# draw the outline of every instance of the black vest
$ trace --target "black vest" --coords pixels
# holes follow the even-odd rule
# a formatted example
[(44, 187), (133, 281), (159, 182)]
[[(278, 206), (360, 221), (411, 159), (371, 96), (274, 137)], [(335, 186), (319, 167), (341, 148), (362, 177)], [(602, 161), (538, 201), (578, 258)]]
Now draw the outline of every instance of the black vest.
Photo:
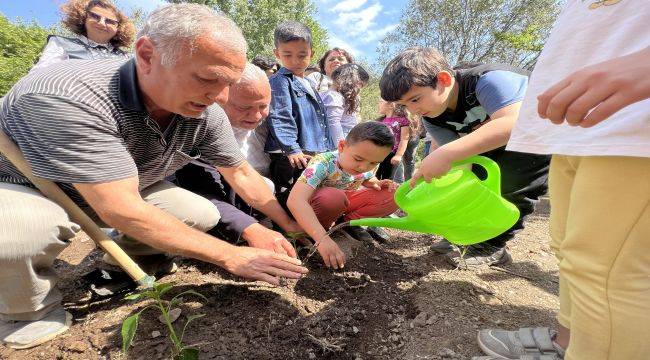
[(47, 41), (55, 41), (63, 48), (70, 59), (80, 59), (84, 60), (99, 59), (122, 57), (126, 59), (128, 56), (125, 52), (115, 47), (111, 50), (101, 45), (92, 46), (77, 38), (71, 38), (54, 35), (49, 35)]
[(481, 64), (455, 70), (455, 78), (458, 84), (458, 99), (455, 111), (446, 111), (437, 117), (433, 118), (424, 117), (425, 120), (435, 125), (452, 130), (457, 133), (465, 134), (470, 132), (479, 125), (489, 119), (489, 115), (482, 113), (476, 109), (481, 107), (476, 95), (476, 86), (479, 78), (487, 72), (501, 70), (515, 73), (526, 76), (531, 75), (528, 71), (504, 64)]

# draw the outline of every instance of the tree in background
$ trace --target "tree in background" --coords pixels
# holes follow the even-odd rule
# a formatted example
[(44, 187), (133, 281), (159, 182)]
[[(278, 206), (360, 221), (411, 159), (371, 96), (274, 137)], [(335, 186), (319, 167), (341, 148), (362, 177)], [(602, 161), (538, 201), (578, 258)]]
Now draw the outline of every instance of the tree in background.
[(560, 10), (560, 0), (410, 0), (401, 16), (399, 26), (383, 39), (379, 48), (380, 62), (385, 63), (402, 49), (413, 46), (433, 47), (442, 52), (452, 64), (469, 61), (488, 62), (502, 62), (525, 68), (532, 68), (556, 17)]
[(311, 0), (166, 0), (171, 3), (181, 3), (185, 2), (206, 5), (220, 10), (232, 19), (241, 29), (248, 43), (249, 49), (248, 58), (252, 59), (255, 55), (273, 56), (273, 33), (277, 24), (283, 21), (292, 20), (302, 22), (312, 30), (314, 54), (314, 63), (327, 49), (327, 31), (315, 20), (316, 6)]
[(3, 14), (0, 14), (0, 97), (7, 93), (16, 81), (26, 74), (39, 56), (44, 46), (49, 31), (35, 23), (25, 23), (21, 21), (14, 23), (10, 22)]

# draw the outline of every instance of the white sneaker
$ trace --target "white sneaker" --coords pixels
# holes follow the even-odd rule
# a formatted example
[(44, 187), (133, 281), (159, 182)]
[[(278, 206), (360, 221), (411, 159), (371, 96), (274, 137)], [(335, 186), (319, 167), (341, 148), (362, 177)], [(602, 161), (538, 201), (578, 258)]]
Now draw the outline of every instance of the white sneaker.
[(61, 307), (59, 307), (49, 313), (43, 319), (35, 321), (8, 321), (0, 320), (0, 339), (7, 347), (15, 349), (25, 349), (37, 346), (53, 339), (68, 330), (71, 324), (72, 319), (72, 315), (66, 311)]

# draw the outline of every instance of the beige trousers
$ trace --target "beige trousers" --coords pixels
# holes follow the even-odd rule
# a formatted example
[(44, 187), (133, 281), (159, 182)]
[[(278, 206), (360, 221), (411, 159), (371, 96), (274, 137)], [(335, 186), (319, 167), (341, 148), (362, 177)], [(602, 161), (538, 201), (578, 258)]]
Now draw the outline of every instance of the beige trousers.
[(571, 331), (570, 343), (564, 359), (634, 360), (648, 359), (650, 353), (650, 158), (618, 157), (578, 157), (553, 155), (549, 179), (551, 204), (551, 245), (559, 261), (560, 275), (560, 312), (557, 320)]
[[(0, 320), (38, 320), (59, 305), (62, 297), (56, 286), (58, 278), (52, 267), (53, 262), (60, 252), (65, 248), (80, 229), (78, 225), (70, 221), (64, 210), (59, 206), (45, 197), (37, 190), (24, 186), (5, 183), (0, 183)], [(204, 231), (210, 230), (218, 223), (220, 216), (218, 210), (211, 202), (204, 198), (165, 181), (161, 181), (143, 190), (141, 195), (145, 201), (169, 213), (192, 227)], [(133, 240), (121, 238), (117, 241), (127, 253), (137, 255), (159, 253), (159, 251)], [(91, 209), (84, 209), (95, 218)]]

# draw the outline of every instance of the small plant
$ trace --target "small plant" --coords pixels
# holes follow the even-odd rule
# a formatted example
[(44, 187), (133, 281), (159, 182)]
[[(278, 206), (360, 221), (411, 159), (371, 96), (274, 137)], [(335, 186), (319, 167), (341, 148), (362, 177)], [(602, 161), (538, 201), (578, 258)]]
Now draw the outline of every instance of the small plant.
[(193, 290), (187, 290), (175, 296), (169, 301), (161, 299), (163, 295), (173, 288), (173, 283), (155, 283), (152, 289), (147, 289), (138, 293), (128, 295), (124, 299), (131, 300), (139, 300), (145, 298), (154, 300), (154, 303), (147, 306), (138, 312), (130, 316), (123, 321), (121, 332), (123, 353), (126, 353), (130, 347), (135, 336), (140, 316), (146, 310), (150, 308), (157, 308), (161, 313), (169, 332), (169, 337), (172, 343), (172, 358), (175, 360), (193, 360), (198, 359), (199, 350), (194, 348), (183, 345), (183, 339), (185, 331), (190, 322), (202, 317), (206, 314), (197, 314), (189, 316), (183, 327), (179, 337), (172, 324), (173, 321), (170, 316), (170, 311), (177, 305), (183, 303), (182, 295), (195, 295), (207, 301), (207, 298), (201, 294)]

